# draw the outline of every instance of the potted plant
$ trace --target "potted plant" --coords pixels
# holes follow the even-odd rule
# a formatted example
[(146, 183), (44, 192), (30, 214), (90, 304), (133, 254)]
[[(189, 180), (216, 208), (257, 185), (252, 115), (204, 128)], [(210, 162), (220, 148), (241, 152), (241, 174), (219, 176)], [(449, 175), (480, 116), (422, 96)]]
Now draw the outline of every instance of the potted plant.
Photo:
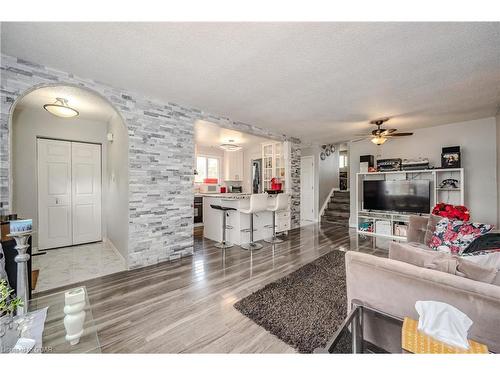
[(10, 351), (17, 341), (19, 335), (14, 323), (13, 315), (17, 308), (23, 305), (22, 299), (12, 297), (14, 290), (9, 287), (5, 279), (1, 279), (0, 282), (0, 352), (6, 352)]

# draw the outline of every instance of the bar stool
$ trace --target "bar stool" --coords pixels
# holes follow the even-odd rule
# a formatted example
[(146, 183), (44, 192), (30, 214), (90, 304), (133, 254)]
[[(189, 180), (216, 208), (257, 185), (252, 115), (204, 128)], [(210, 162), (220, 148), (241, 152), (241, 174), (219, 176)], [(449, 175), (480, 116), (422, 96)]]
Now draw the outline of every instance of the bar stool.
[(276, 212), (283, 210), (288, 208), (289, 202), (289, 195), (287, 194), (281, 193), (276, 195), (276, 197), (271, 205), (266, 209), (272, 213), (272, 226), (266, 226), (268, 227), (272, 227), (273, 231), (272, 238), (263, 240), (266, 242), (271, 243), (280, 243), (284, 240), (277, 238), (276, 233)]
[[(254, 242), (253, 237), (254, 228), (253, 221), (253, 214), (255, 213), (262, 212), (267, 210), (268, 200), (267, 202), (268, 196), (266, 192), (261, 194), (252, 194), (250, 197), (250, 202), (248, 207), (240, 207), (238, 211), (242, 213), (250, 215), (250, 230), (249, 228), (250, 236), (250, 243), (240, 245), (243, 249), (250, 250), (257, 250), (263, 247), (261, 244)], [(247, 231), (246, 229), (241, 231)]]
[(233, 246), (233, 244), (229, 242), (226, 241), (226, 227), (227, 229), (226, 220), (226, 214), (228, 217), (228, 212), (226, 211), (236, 210), (235, 208), (225, 207), (219, 205), (215, 205), (211, 204), (210, 207), (213, 209), (217, 210), (221, 210), (223, 215), (222, 226), (222, 241), (218, 243), (217, 242), (214, 246), (218, 248), (224, 249), (224, 250)]

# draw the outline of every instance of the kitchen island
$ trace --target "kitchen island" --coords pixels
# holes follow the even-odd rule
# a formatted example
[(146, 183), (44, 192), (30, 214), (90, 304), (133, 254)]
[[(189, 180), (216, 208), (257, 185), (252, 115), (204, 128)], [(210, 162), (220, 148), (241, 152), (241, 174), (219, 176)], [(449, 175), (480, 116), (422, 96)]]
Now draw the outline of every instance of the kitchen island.
[[(222, 240), (222, 211), (211, 208), (210, 205), (216, 205), (234, 208), (236, 209), (228, 211), (226, 234), (226, 240), (236, 245), (249, 243), (250, 239), (250, 215), (241, 213), (237, 209), (249, 206), (250, 194), (240, 193), (222, 193), (220, 194), (203, 194), (203, 215), (204, 237), (219, 242)], [(254, 241), (257, 241), (272, 237), (272, 212), (265, 211), (254, 214)], [(277, 212), (276, 217), (277, 232), (287, 232), (290, 228), (290, 214), (289, 209)], [(276, 199), (274, 195), (269, 195), (269, 204), (272, 204), (272, 199)]]

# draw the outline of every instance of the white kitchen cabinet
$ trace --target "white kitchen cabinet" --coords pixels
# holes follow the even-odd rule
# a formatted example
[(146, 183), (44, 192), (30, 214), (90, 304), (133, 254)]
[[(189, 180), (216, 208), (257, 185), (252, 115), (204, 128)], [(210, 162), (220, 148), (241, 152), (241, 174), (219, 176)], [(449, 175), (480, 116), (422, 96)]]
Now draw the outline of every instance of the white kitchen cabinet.
[(282, 183), (282, 189), (286, 191), (286, 163), (284, 142), (279, 142), (262, 143), (262, 158), (263, 164), (262, 169), (264, 190), (269, 190), (271, 187), (271, 179), (276, 177), (280, 179)]
[(242, 149), (237, 151), (224, 151), (224, 180), (229, 181), (243, 181), (243, 153)]
[(291, 230), (290, 211), (288, 210), (283, 210), (285, 211), (280, 211), (276, 213), (276, 232), (285, 232)]

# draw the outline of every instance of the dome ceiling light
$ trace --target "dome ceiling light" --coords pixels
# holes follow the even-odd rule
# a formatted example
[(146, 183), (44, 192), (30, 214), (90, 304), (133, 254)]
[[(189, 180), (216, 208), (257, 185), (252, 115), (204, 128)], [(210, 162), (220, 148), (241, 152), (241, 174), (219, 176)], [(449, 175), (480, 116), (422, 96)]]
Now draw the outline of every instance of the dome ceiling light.
[(58, 97), (53, 104), (47, 104), (43, 105), (44, 109), (53, 115), (60, 117), (66, 118), (70, 118), (78, 116), (79, 112), (73, 108), (68, 105), (68, 100), (64, 98), (60, 98)]
[(385, 143), (387, 140), (388, 139), (382, 136), (377, 136), (372, 138), (371, 137), (371, 142), (377, 145), (381, 145)]
[(224, 143), (219, 146), (222, 149), (226, 151), (237, 151), (242, 149), (242, 147), (234, 143), (236, 141), (232, 140), (228, 140), (228, 143)]

